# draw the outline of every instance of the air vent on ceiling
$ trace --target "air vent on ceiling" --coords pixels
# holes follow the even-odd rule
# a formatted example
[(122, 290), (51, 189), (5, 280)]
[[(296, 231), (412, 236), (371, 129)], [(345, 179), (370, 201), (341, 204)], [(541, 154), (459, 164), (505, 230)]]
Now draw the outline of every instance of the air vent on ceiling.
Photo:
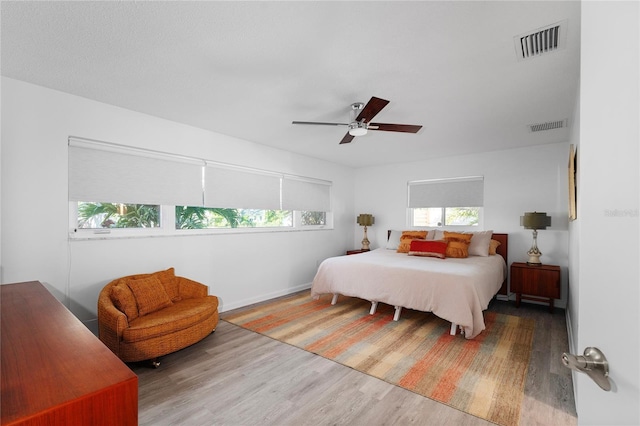
[(541, 56), (552, 52), (564, 49), (566, 44), (567, 24), (566, 20), (554, 24), (531, 31), (515, 36), (514, 40), (516, 52), (519, 61)]
[(530, 132), (535, 132), (551, 130), (556, 129), (563, 128), (567, 126), (567, 119), (562, 120), (546, 122), (542, 123), (534, 124), (529, 125)]

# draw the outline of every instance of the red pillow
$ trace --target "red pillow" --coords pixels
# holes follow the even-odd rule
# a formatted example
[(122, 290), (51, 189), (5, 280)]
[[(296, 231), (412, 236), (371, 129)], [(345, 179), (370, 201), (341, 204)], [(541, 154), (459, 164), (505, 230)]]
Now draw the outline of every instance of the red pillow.
[(440, 240), (411, 240), (410, 250), (407, 255), (433, 257), (444, 259), (446, 256), (447, 242)]

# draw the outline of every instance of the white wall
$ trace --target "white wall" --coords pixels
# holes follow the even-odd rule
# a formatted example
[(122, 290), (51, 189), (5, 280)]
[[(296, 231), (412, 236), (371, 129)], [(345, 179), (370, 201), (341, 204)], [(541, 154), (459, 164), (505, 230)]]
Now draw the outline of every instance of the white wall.
[[(560, 265), (562, 269), (562, 281), (561, 300), (556, 302), (558, 307), (565, 307), (567, 298), (568, 234), (568, 169), (569, 143), (560, 143), (517, 149), (500, 151), (359, 169), (356, 172), (355, 195), (355, 208), (357, 213), (372, 213), (375, 217), (375, 223), (367, 232), (373, 248), (383, 246), (389, 229), (408, 229), (407, 212), (407, 182), (413, 180), (484, 175), (484, 217), (483, 228), (509, 234), (508, 262), (527, 261), (526, 253), (532, 245), (532, 232), (520, 226), (520, 216), (527, 211), (545, 212), (552, 217), (552, 227), (538, 232), (538, 246), (543, 254), (541, 258), (542, 263)], [(362, 236), (362, 229), (355, 225), (355, 216), (351, 225), (355, 228), (353, 247), (359, 247)]]
[[(177, 273), (208, 284), (211, 293), (221, 297), (223, 311), (290, 292), (309, 285), (314, 275), (318, 262), (327, 257), (343, 253), (353, 241), (353, 171), (345, 167), (271, 148), (10, 79), (2, 77), (1, 249), (1, 283), (40, 280), (84, 322), (95, 320), (97, 294), (104, 284), (114, 278), (128, 274), (150, 272), (174, 266)], [(263, 233), (86, 241), (68, 241), (67, 139), (70, 135), (111, 142), (333, 181), (334, 230), (279, 233)]]

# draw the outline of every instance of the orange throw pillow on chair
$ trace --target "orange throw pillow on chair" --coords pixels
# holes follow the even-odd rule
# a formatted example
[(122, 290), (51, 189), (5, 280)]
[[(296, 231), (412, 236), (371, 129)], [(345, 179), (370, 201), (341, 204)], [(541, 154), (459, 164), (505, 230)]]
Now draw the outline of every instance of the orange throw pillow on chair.
[(151, 276), (152, 277), (134, 280), (130, 280), (127, 284), (133, 293), (137, 304), (139, 315), (142, 316), (159, 310), (172, 305), (173, 304), (163, 285), (158, 278)]

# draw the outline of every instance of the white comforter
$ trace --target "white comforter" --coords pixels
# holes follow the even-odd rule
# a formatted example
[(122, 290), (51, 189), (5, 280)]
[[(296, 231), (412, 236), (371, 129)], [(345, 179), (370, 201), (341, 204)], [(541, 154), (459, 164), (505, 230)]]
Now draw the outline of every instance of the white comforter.
[(463, 327), (466, 338), (472, 339), (485, 329), (483, 314), (493, 296), (497, 293), (506, 276), (506, 264), (502, 256), (496, 255), (486, 257), (474, 256), (464, 259), (449, 258), (443, 259), (413, 256), (380, 248), (370, 252), (354, 255), (329, 258), (322, 262), (313, 281), (311, 292), (312, 297), (317, 298), (322, 293), (340, 294), (433, 313), (441, 318)]

